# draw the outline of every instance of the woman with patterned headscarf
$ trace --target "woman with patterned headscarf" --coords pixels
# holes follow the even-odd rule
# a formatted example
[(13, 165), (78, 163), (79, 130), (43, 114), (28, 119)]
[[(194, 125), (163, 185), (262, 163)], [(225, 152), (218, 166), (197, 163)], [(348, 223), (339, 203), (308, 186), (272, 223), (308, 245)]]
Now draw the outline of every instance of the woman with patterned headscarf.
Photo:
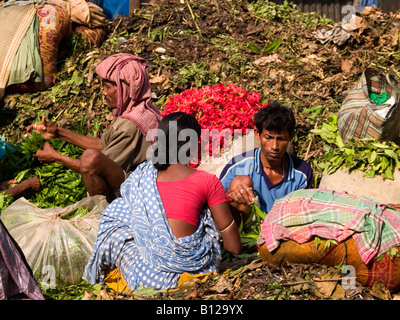
[(42, 162), (56, 162), (82, 174), (89, 196), (101, 194), (106, 196), (110, 203), (118, 194), (121, 183), (126, 179), (127, 175), (135, 169), (138, 165), (146, 160), (146, 152), (149, 145), (146, 135), (150, 129), (157, 128), (161, 118), (160, 112), (151, 102), (151, 92), (149, 78), (145, 69), (145, 61), (141, 58), (125, 53), (119, 53), (110, 56), (104, 60), (97, 66), (96, 71), (103, 80), (103, 96), (108, 108), (114, 110), (114, 120), (106, 132), (99, 138), (84, 136), (57, 126), (42, 119), (42, 124), (35, 124), (27, 127), (27, 131), (35, 130), (47, 139), (59, 138), (84, 149), (81, 159), (74, 159), (63, 155), (54, 150), (47, 141), (42, 150), (37, 151), (34, 155)]

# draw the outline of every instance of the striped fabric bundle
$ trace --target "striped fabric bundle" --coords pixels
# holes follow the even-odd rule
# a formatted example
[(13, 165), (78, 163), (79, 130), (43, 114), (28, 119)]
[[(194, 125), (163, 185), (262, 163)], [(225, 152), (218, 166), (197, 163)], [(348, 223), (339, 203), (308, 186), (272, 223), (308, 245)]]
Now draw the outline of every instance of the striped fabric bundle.
[(362, 261), (367, 264), (394, 247), (400, 245), (400, 213), (393, 208), (369, 199), (348, 194), (322, 189), (304, 189), (295, 191), (276, 201), (274, 205), (262, 223), (259, 244), (264, 240), (269, 252), (279, 247), (281, 240), (293, 240), (300, 244), (309, 241), (315, 236), (327, 239), (333, 239), (340, 243), (351, 237), (354, 239)]
[(14, 57), (36, 13), (36, 7), (32, 4), (26, 4), (28, 5), (0, 6), (0, 20), (2, 24), (0, 39), (0, 99), (2, 99), (5, 93), (5, 90), (11, 69)]
[[(375, 138), (381, 140), (397, 141), (400, 135), (400, 106), (398, 105), (399, 99), (399, 90), (398, 82), (393, 74), (386, 74), (377, 70), (369, 68), (364, 71), (360, 79), (353, 90), (348, 93), (338, 113), (338, 126), (341, 136), (344, 141), (348, 141), (351, 139), (357, 140), (365, 138)], [(386, 91), (394, 102), (393, 108), (388, 102), (378, 106), (370, 100), (369, 93), (374, 93), (379, 94)]]

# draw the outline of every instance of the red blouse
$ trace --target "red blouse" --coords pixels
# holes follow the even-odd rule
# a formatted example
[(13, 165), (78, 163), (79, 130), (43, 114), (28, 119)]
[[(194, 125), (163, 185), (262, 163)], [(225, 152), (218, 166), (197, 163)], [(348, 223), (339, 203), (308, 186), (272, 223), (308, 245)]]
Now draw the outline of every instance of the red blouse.
[(161, 182), (157, 181), (157, 186), (163, 203), (167, 218), (171, 218), (185, 221), (196, 226), (198, 225), (200, 215), (203, 205), (207, 203), (209, 207), (219, 204), (226, 201), (225, 191), (219, 179), (214, 175), (202, 170), (198, 170), (186, 178), (177, 181)]

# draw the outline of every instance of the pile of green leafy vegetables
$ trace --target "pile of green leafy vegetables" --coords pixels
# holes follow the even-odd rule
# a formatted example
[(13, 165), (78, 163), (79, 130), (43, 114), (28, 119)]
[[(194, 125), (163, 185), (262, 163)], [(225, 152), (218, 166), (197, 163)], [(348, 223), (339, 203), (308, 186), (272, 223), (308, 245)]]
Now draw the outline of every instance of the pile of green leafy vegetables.
[(319, 128), (310, 131), (324, 142), (324, 153), (321, 159), (314, 159), (314, 165), (322, 169), (322, 174), (332, 174), (339, 169), (344, 169), (350, 172), (357, 170), (364, 172), (364, 176), (372, 178), (379, 174), (383, 179), (394, 179), (394, 171), (400, 168), (400, 146), (391, 141), (382, 141), (372, 138), (357, 140), (353, 139), (347, 142), (343, 141), (338, 130), (337, 123), (337, 115), (331, 114), (325, 123)]
[(317, 24), (324, 25), (333, 24), (335, 23), (332, 19), (328, 18), (324, 15), (322, 16), (315, 12), (305, 12), (301, 11), (295, 3), (288, 1), (284, 1), (283, 4), (277, 4), (271, 1), (259, 0), (255, 1), (251, 1), (247, 4), (250, 11), (254, 12), (256, 16), (268, 19), (272, 21), (276, 21), (280, 23), (288, 25), (295, 21), (300, 24), (308, 28), (314, 27)]
[[(65, 207), (77, 202), (85, 197), (87, 193), (81, 174), (73, 171), (58, 163), (43, 163), (38, 161), (32, 154), (42, 148), (46, 141), (40, 134), (32, 132), (32, 134), (26, 137), (21, 141), (13, 146), (14, 152), (7, 150), (5, 159), (0, 163), (0, 181), (4, 181), (10, 179), (14, 179), (19, 182), (35, 176), (39, 176), (41, 187), (40, 192), (26, 191), (22, 194), (26, 199), (40, 208), (58, 207)], [(60, 139), (56, 138), (48, 141), (53, 148), (58, 152), (69, 157), (79, 158), (84, 150)], [(0, 210), (6, 208), (13, 200), (4, 195), (0, 201)]]

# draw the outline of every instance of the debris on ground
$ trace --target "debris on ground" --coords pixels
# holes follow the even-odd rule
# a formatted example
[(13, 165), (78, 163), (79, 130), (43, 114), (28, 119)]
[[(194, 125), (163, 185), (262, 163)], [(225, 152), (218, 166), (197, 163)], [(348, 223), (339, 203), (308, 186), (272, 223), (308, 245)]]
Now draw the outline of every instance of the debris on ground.
[[(293, 4), (286, 2), (282, 5), (262, 0), (245, 2), (240, 0), (197, 1), (181, 1), (171, 0), (149, 5), (126, 16), (118, 16), (108, 24), (107, 38), (101, 47), (89, 48), (72, 39), (69, 47), (75, 48), (70, 57), (58, 63), (59, 72), (53, 87), (42, 92), (8, 94), (2, 103), (0, 125), (2, 138), (12, 143), (24, 139), (26, 125), (40, 122), (41, 116), (46, 116), (48, 120), (73, 130), (79, 125), (98, 136), (114, 117), (103, 106), (100, 80), (95, 73), (95, 67), (103, 58), (112, 53), (127, 52), (143, 57), (147, 62), (147, 69), (151, 79), (154, 103), (162, 110), (169, 98), (195, 87), (231, 83), (249, 92), (256, 91), (260, 93), (263, 102), (277, 100), (293, 109), (296, 116), (297, 132), (293, 145), (294, 154), (312, 163), (316, 175), (323, 171), (314, 163), (323, 156), (324, 142), (310, 132), (325, 123), (331, 114), (337, 112), (347, 92), (353, 87), (366, 67), (374, 67), (397, 72), (400, 60), (400, 15), (386, 14), (379, 10), (367, 7), (357, 18), (344, 25), (313, 13), (303, 13)], [(396, 299), (396, 295), (391, 296), (381, 287), (370, 289), (357, 285), (355, 289), (344, 289), (343, 276), (337, 270), (317, 265), (295, 265), (272, 268), (253, 257), (251, 260), (241, 259), (232, 267), (202, 280), (194, 280), (178, 290), (160, 292), (139, 290), (129, 295), (104, 291), (85, 286), (73, 298), (96, 299), (262, 299), (314, 300), (323, 299), (348, 299), (353, 300)], [(57, 297), (65, 298), (72, 293), (66, 288)]]

